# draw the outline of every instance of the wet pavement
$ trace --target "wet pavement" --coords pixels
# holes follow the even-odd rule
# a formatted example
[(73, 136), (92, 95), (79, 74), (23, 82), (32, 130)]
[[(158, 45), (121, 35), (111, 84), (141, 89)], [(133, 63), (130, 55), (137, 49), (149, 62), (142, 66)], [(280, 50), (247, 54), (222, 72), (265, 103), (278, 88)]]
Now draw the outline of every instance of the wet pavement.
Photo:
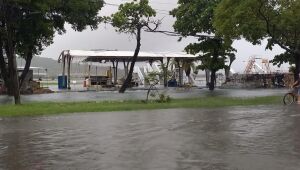
[[(146, 95), (147, 91), (145, 90), (128, 90), (125, 94), (121, 94), (116, 91), (94, 91), (72, 92), (62, 92), (50, 94), (32, 95), (21, 96), (21, 100), (25, 103), (32, 102), (62, 102), (85, 101), (92, 101), (115, 100), (142, 100), (146, 99)], [(187, 89), (170, 88), (166, 90), (161, 90), (159, 91), (168, 95), (173, 98), (180, 98), (199, 97), (214, 96), (237, 97), (250, 97), (263, 96), (278, 95), (282, 95), (288, 91), (287, 89), (253, 89), (249, 90), (245, 89), (217, 89), (211, 93), (208, 89), (201, 89), (197, 88)], [(8, 104), (13, 102), (13, 98), (11, 97), (0, 95), (0, 104)]]
[(127, 112), (67, 114), (54, 116), (11, 118), (0, 118), (0, 169), (23, 170), (73, 169), (110, 170), (243, 170), (300, 170), (300, 105), (294, 105), (290, 106), (269, 106), (235, 107), (212, 109), (176, 109), (145, 111)]

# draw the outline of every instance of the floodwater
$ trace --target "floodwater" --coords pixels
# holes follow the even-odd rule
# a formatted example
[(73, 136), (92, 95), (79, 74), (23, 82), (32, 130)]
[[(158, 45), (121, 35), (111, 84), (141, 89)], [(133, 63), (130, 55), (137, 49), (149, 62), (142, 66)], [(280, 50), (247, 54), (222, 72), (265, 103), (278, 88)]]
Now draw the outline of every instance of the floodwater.
[(98, 170), (203, 170), (300, 170), (300, 105), (294, 105), (290, 106), (271, 106), (237, 107), (210, 109), (174, 109), (147, 111), (100, 113), (90, 113), (68, 114), (55, 116), (8, 118), (0, 118), (0, 169), (19, 170), (77, 169)]
[[(92, 101), (115, 100), (142, 100), (146, 99), (147, 90), (129, 90), (122, 94), (118, 93), (118, 91), (93, 91), (71, 92), (61, 92), (49, 94), (33, 95), (29, 95), (21, 96), (21, 100), (25, 103), (32, 102), (63, 102), (86, 101)], [(165, 90), (160, 90), (160, 92), (169, 95), (173, 98), (203, 97), (210, 96), (240, 97), (250, 97), (263, 96), (278, 95), (282, 95), (287, 92), (287, 89), (253, 89), (249, 90), (245, 89), (217, 89), (212, 92), (207, 89), (200, 89), (198, 88), (186, 89), (170, 88)], [(8, 96), (0, 95), (0, 104), (8, 104), (13, 102), (13, 98)]]

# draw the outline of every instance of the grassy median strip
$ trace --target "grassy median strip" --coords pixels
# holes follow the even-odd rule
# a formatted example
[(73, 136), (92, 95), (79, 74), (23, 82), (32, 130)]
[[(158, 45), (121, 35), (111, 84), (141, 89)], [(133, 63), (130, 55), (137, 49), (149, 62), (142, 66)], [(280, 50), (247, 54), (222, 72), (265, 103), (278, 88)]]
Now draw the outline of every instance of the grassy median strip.
[(240, 106), (263, 105), (277, 104), (281, 104), (281, 97), (277, 96), (268, 96), (266, 97), (244, 98), (216, 97), (209, 97), (182, 99), (174, 99), (167, 103), (158, 103), (154, 102), (148, 103), (144, 103), (141, 101), (116, 101), (82, 102), (70, 102), (60, 103), (52, 102), (34, 103), (24, 104), (19, 106), (9, 105), (4, 105), (0, 106), (0, 117), (30, 116), (47, 115), (65, 113), (92, 112), (105, 112), (120, 111), (143, 110), (163, 109), (172, 108), (213, 108), (217, 107)]

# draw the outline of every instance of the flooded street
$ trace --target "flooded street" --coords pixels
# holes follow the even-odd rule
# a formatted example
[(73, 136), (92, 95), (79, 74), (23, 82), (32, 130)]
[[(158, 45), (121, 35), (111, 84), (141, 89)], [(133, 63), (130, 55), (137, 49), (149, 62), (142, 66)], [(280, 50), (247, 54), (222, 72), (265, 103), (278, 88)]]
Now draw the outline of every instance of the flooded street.
[(300, 108), (297, 104), (289, 107), (279, 106), (236, 107), (213, 109), (176, 109), (145, 111), (127, 112), (67, 114), (55, 116), (12, 118), (0, 118), (0, 169), (20, 170), (76, 169), (103, 170), (225, 170), (300, 170)]
[[(121, 94), (116, 91), (100, 91), (98, 92), (94, 91), (72, 92), (62, 92), (49, 94), (33, 95), (29, 95), (21, 96), (22, 103), (39, 102), (63, 102), (86, 101), (92, 101), (115, 100), (145, 100), (147, 92), (146, 90), (128, 90), (125, 94)], [(265, 96), (278, 95), (282, 96), (289, 90), (285, 89), (248, 89), (250, 90), (244, 89), (217, 89), (212, 92), (207, 89), (199, 89), (195, 88), (189, 89), (182, 89), (170, 88), (166, 90), (161, 90), (159, 91), (168, 95), (173, 98), (184, 98), (201, 97), (212, 96), (235, 97), (254, 97)], [(0, 104), (6, 104), (13, 103), (13, 98), (4, 95), (0, 96)]]

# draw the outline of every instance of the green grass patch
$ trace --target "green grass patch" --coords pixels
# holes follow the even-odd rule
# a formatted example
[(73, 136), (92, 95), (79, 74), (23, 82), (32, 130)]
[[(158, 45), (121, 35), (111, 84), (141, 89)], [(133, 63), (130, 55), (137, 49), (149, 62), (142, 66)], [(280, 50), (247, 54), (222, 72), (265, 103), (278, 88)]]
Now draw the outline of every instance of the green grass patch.
[(88, 112), (104, 112), (121, 111), (144, 110), (162, 109), (175, 108), (213, 108), (218, 107), (241, 106), (266, 105), (276, 104), (280, 104), (282, 98), (278, 96), (268, 96), (266, 97), (244, 98), (216, 97), (204, 97), (200, 98), (178, 99), (174, 99), (167, 103), (157, 103), (153, 102), (149, 103), (144, 103), (141, 101), (114, 101), (92, 102), (69, 102), (61, 103), (51, 102), (35, 103), (23, 104), (18, 106), (12, 105), (4, 105), (0, 106), (0, 117), (30, 116), (47, 115), (65, 113)]

